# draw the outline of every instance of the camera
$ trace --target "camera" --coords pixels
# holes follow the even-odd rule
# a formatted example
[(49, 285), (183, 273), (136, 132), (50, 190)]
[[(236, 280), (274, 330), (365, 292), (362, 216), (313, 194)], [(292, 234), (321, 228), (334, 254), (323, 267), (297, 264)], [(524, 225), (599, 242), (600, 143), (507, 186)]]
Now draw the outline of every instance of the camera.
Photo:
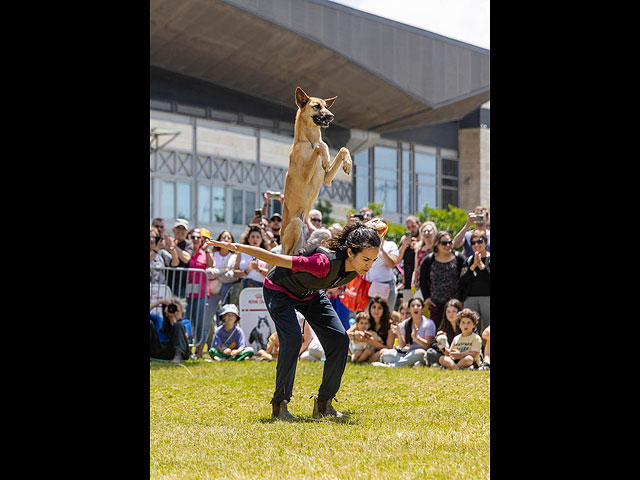
[(476, 222), (483, 222), (484, 220), (484, 214), (476, 214), (475, 219)]
[(168, 313), (172, 314), (176, 313), (177, 309), (177, 307), (175, 304), (171, 303), (172, 304), (165, 304), (163, 305)]
[(353, 214), (353, 216), (357, 218), (361, 221), (365, 220), (364, 219), (364, 215), (362, 214)]
[(269, 194), (269, 198), (272, 199), (279, 199), (280, 195), (281, 197), (281, 192), (270, 192)]
[(255, 209), (254, 214), (254, 216), (261, 216), (262, 214), (262, 210), (260, 209)]

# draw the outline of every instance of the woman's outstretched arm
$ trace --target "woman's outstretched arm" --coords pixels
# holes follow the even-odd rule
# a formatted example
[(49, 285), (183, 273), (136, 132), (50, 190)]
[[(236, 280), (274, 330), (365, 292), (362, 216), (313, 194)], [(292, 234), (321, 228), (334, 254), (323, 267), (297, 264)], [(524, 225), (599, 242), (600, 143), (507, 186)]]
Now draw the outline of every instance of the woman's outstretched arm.
[(234, 243), (214, 240), (210, 240), (206, 244), (224, 248), (235, 252), (239, 252), (247, 254), (257, 258), (269, 264), (290, 269), (292, 268), (292, 256), (273, 253), (262, 248), (244, 244)]

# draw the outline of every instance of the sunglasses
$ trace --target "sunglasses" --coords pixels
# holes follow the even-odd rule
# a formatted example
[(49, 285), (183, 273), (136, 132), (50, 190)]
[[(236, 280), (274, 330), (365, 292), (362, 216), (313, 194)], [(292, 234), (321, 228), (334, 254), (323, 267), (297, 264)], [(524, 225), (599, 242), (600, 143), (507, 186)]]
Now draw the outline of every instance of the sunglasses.
[(478, 240), (474, 240), (470, 242), (472, 246), (473, 245), (480, 244), (484, 243), (484, 239), (476, 239)]
[(321, 219), (317, 218), (311, 218), (310, 220), (313, 222), (321, 222)]
[(445, 246), (449, 245), (453, 243), (452, 240), (448, 240), (450, 241), (441, 241), (440, 244), (444, 246)]
[(204, 237), (198, 236), (191, 236), (191, 239), (194, 240), (200, 240)]

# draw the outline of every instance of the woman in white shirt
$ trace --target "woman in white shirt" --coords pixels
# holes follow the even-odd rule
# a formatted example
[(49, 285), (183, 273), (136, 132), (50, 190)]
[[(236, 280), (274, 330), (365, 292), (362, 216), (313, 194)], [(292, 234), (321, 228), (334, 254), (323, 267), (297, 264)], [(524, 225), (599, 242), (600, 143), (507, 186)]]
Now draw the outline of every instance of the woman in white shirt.
[[(265, 262), (245, 253), (238, 252), (234, 268), (234, 275), (239, 278), (243, 278), (243, 288), (252, 287), (262, 287), (264, 280), (270, 269), (268, 264)], [(240, 243), (257, 247), (267, 250), (263, 234), (261, 227), (254, 225), (250, 225), (241, 236)]]

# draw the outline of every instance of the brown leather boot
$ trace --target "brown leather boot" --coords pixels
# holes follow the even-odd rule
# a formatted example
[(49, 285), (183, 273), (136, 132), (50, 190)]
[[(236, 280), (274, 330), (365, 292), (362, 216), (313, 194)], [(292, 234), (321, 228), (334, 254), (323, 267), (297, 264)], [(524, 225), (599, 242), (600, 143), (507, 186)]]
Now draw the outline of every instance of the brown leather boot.
[(288, 411), (287, 406), (288, 401), (284, 400), (276, 404), (273, 400), (270, 402), (272, 405), (272, 414), (271, 418), (273, 418), (284, 420), (292, 420), (296, 418)]
[(325, 416), (332, 416), (338, 418), (348, 418), (349, 416), (345, 414), (339, 412), (334, 409), (332, 405), (332, 400), (339, 401), (336, 399), (329, 399), (325, 401), (319, 401), (316, 395), (312, 396), (314, 400), (313, 414), (313, 418), (321, 418)]

